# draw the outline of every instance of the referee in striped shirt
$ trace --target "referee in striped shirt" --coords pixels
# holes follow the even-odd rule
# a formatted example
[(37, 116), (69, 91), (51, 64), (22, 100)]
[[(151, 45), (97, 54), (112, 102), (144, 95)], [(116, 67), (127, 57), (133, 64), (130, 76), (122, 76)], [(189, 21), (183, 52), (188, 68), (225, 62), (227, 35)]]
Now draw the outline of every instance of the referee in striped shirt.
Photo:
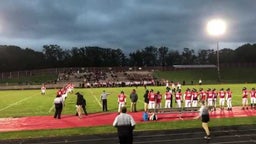
[(126, 107), (122, 107), (121, 109), (121, 113), (117, 116), (116, 117), (113, 123), (113, 126), (118, 128), (117, 129), (120, 144), (132, 144), (133, 142), (133, 131), (135, 127), (135, 123), (136, 124), (132, 116), (126, 113), (127, 112), (127, 108)]
[(108, 111), (107, 106), (107, 98), (109, 94), (110, 93), (106, 93), (104, 89), (103, 92), (100, 97), (100, 98), (102, 102), (102, 107), (103, 111)]

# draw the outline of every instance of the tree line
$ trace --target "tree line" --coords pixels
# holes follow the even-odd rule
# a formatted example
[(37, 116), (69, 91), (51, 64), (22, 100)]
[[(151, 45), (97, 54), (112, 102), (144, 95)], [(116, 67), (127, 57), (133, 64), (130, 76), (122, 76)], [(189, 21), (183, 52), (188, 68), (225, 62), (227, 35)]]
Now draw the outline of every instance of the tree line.
[[(217, 64), (216, 50), (212, 49), (201, 49), (196, 52), (192, 49), (188, 48), (184, 48), (181, 52), (177, 50), (171, 50), (167, 47), (159, 47), (149, 46), (142, 49), (133, 51), (126, 55), (121, 49), (105, 48), (95, 46), (75, 47), (68, 49), (64, 49), (57, 45), (44, 45), (41, 53), (32, 49), (28, 48), (23, 49), (17, 46), (0, 45), (0, 68), (1, 72), (13, 71), (20, 70), (27, 70), (47, 68), (66, 67), (110, 67), (135, 66), (139, 67), (148, 66), (163, 66), (182, 65), (205, 64)], [(225, 48), (219, 51), (220, 64), (249, 63), (256, 63), (256, 44), (251, 44), (247, 43), (235, 49)]]

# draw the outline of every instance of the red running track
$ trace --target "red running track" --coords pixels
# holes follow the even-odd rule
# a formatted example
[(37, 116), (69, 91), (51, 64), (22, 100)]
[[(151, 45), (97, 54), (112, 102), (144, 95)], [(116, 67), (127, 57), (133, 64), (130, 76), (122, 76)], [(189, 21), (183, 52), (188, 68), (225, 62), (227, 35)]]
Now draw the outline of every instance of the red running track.
[[(30, 117), (12, 118), (0, 118), (0, 132), (17, 131), (28, 130), (32, 130), (55, 129), (66, 128), (83, 127), (100, 126), (109, 125), (107, 126), (112, 125), (113, 121), (117, 114), (118, 113), (114, 113), (107, 112), (103, 113), (100, 113), (90, 114), (87, 116), (85, 116), (81, 119), (76, 116), (72, 115), (63, 115), (61, 119), (54, 119), (53, 116), (34, 116)], [(223, 110), (224, 111), (216, 110), (218, 111), (211, 112), (211, 118), (218, 118), (239, 117), (243, 117), (256, 116), (256, 110), (241, 110), (241, 107), (236, 107), (232, 109), (234, 110), (233, 111), (229, 111)], [(158, 114), (158, 121), (176, 121), (181, 120), (180, 117), (181, 116), (183, 120), (187, 120), (192, 119), (198, 114), (196, 113), (185, 113), (181, 115), (180, 114), (167, 113), (161, 114), (162, 113)], [(133, 117), (137, 124), (138, 123), (142, 123), (142, 112), (137, 112), (135, 113), (130, 113)]]

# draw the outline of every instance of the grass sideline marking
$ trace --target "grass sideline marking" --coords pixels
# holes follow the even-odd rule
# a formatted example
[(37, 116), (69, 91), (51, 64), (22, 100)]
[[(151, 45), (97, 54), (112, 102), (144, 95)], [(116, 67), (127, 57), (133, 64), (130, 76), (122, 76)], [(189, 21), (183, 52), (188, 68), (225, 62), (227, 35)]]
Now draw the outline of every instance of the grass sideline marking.
[(103, 107), (100, 101), (99, 102), (99, 98), (98, 100), (91, 89), (90, 90), (91, 95), (92, 94), (94, 98), (101, 108)]
[(4, 110), (9, 108), (18, 104), (31, 98), (31, 96), (23, 99), (21, 99), (21, 100), (11, 104), (1, 109), (0, 108), (0, 112)]

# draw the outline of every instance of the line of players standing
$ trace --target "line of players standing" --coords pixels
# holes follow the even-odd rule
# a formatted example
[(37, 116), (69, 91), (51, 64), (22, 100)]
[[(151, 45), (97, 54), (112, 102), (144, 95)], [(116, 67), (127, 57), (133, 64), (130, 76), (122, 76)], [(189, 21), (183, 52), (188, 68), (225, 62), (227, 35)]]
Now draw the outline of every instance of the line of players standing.
[[(165, 101), (165, 108), (169, 108), (173, 107), (173, 102), (174, 100), (178, 108), (182, 108), (182, 104), (184, 101), (184, 107), (198, 107), (198, 103), (202, 101), (204, 101), (207, 106), (212, 110), (216, 111), (217, 105), (219, 105), (220, 110), (224, 110), (226, 104), (228, 112), (232, 110), (232, 91), (228, 87), (225, 91), (222, 87), (218, 92), (214, 87), (213, 89), (209, 88), (205, 90), (201, 87), (198, 92), (196, 88), (190, 89), (188, 87), (184, 93), (181, 92), (181, 89), (178, 88), (177, 90), (172, 90), (168, 87), (167, 87), (163, 97), (161, 93), (158, 90), (155, 94), (153, 89), (149, 90), (151, 91), (146, 91), (146, 93), (144, 96), (145, 101), (145, 105), (144, 110), (157, 108), (161, 108), (161, 102), (163, 98)], [(248, 109), (248, 99), (250, 96), (251, 102), (251, 108), (255, 110), (256, 98), (256, 93), (255, 88), (252, 88), (249, 92), (245, 86), (242, 90), (242, 109)], [(146, 99), (148, 99), (148, 103), (147, 105)]]

